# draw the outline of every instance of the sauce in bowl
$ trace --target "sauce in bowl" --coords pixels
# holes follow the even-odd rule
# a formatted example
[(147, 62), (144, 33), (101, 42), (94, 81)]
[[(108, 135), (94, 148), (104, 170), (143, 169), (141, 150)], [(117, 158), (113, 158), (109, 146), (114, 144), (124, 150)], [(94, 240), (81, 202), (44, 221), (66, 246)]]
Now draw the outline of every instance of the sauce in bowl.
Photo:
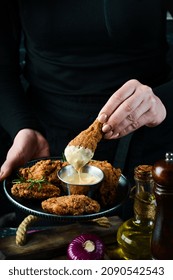
[(92, 184), (96, 184), (100, 179), (97, 175), (93, 175), (88, 173), (83, 173), (79, 171), (80, 172), (75, 173), (71, 175), (66, 175), (63, 177), (61, 178), (65, 181), (70, 184), (77, 184), (81, 185)]
[(104, 174), (102, 170), (94, 166), (89, 165), (85, 165), (81, 170), (77, 172), (72, 165), (68, 165), (63, 167), (59, 170), (57, 174), (59, 179), (61, 180), (62, 187), (66, 194), (70, 195), (71, 194), (84, 194), (89, 196), (92, 197), (97, 190), (101, 185), (104, 178)]

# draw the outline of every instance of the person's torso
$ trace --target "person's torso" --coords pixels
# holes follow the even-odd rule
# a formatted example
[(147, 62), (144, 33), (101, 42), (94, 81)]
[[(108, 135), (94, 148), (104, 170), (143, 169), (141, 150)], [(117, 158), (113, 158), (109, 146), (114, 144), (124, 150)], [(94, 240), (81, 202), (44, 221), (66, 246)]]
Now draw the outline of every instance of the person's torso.
[(164, 0), (82, 0), (65, 0), (61, 1), (55, 0), (50, 1), (46, 0), (18, 0), (20, 9), (20, 13), (25, 40), (27, 54), (26, 59), (26, 71), (29, 81), (34, 85), (49, 91), (65, 94), (103, 94), (114, 91), (116, 88), (129, 79), (134, 78), (139, 79), (143, 82), (152, 85), (157, 84), (159, 78), (165, 70), (164, 62), (166, 50), (165, 28), (166, 10), (164, 6)]

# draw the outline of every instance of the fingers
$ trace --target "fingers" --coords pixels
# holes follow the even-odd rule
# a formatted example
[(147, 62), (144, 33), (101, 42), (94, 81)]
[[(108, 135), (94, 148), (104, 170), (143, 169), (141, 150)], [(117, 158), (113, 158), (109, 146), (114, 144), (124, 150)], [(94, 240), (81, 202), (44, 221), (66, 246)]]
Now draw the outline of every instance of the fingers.
[(6, 178), (10, 175), (14, 168), (14, 164), (11, 162), (7, 161), (6, 160), (2, 166), (1, 165), (0, 176), (0, 181), (4, 180)]
[(103, 112), (99, 114), (97, 120), (98, 118), (99, 122), (104, 123), (108, 120), (108, 115), (105, 113)]
[(109, 118), (118, 107), (128, 98), (134, 93), (135, 89), (134, 83), (131, 82), (133, 81), (130, 81), (126, 83), (111, 96), (105, 105), (101, 110), (98, 116), (99, 120), (100, 120), (101, 115), (103, 114), (107, 116)]
[(152, 106), (150, 107), (149, 114), (152, 115), (152, 119), (151, 116), (146, 123), (146, 126), (151, 127), (157, 126), (158, 125), (166, 118), (166, 114), (167, 114), (165, 106), (163, 104), (160, 99), (159, 99), (156, 95), (154, 100), (152, 100), (153, 102)]
[(46, 140), (39, 132), (28, 129), (24, 129), (20, 131), (19, 131), (14, 140), (13, 144), (7, 154), (6, 160), (1, 167), (0, 174), (0, 180), (2, 180), (9, 176), (14, 169), (25, 164), (28, 161), (32, 159), (41, 157), (45, 157), (50, 155), (49, 148), (49, 146)]
[(121, 87), (118, 91), (114, 93), (99, 113), (98, 117), (99, 121), (101, 119), (103, 123), (104, 138), (109, 139), (115, 139), (126, 135), (134, 131), (144, 125), (149, 126), (155, 126), (159, 124), (163, 121), (166, 116), (166, 111), (164, 106), (158, 97), (154, 95), (154, 94), (151, 88), (135, 80), (131, 80)]
[(25, 154), (22, 148), (18, 149), (17, 148), (15, 144), (13, 144), (9, 151), (8, 150), (7, 156), (5, 161), (1, 167), (0, 176), (0, 180), (2, 180), (9, 176), (14, 169), (26, 163), (25, 158)]

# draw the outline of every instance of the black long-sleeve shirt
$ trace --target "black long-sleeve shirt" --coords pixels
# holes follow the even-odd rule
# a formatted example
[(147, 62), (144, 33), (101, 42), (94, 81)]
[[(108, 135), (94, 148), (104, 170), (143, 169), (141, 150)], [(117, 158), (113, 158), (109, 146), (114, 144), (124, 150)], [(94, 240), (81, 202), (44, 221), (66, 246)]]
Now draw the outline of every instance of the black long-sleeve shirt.
[[(68, 108), (74, 105), (75, 99), (80, 100), (80, 104), (86, 105), (87, 110), (86, 100), (91, 97), (90, 106), (94, 102), (94, 108), (90, 108), (90, 114), (98, 112), (113, 92), (125, 82), (130, 79), (137, 79), (141, 82), (153, 87), (163, 101), (168, 109), (173, 99), (173, 82), (167, 83), (169, 72), (166, 62), (167, 45), (166, 38), (166, 9), (165, 0), (147, 0), (143, 1), (135, 0), (55, 0), (1, 0), (0, 5), (0, 123), (13, 138), (20, 129), (27, 127), (40, 130), (39, 124), (36, 120), (38, 116), (43, 122), (48, 118), (51, 124), (56, 117), (56, 122), (61, 122), (65, 114), (67, 118), (67, 127), (73, 120), (68, 119)], [(19, 49), (22, 30), (26, 52), (26, 60), (23, 72), (30, 86), (29, 94), (24, 93), (20, 80), (21, 70), (19, 66)], [(74, 107), (75, 114), (74, 121), (80, 120), (82, 112)]]

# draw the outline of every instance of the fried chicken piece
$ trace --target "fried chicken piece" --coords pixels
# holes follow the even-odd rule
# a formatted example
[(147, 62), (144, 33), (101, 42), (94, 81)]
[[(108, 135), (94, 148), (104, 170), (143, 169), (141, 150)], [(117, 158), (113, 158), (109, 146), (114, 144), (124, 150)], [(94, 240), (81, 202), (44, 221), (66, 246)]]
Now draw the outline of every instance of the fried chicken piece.
[(112, 166), (109, 162), (105, 161), (101, 161), (93, 160), (88, 163), (89, 165), (93, 165), (99, 168), (103, 171), (104, 175), (104, 179), (101, 186), (99, 190), (99, 196), (100, 202), (102, 206), (110, 206), (114, 204), (117, 196), (117, 188), (121, 174), (122, 173), (120, 168), (116, 168)]
[(87, 129), (83, 131), (77, 136), (74, 139), (70, 141), (68, 145), (78, 146), (81, 147), (90, 149), (93, 153), (95, 151), (98, 143), (102, 138), (103, 133), (102, 132), (102, 123), (99, 122), (97, 118)]
[(87, 129), (83, 131), (72, 140), (69, 143), (65, 149), (64, 153), (67, 160), (77, 171), (91, 160), (97, 147), (97, 145), (101, 140), (103, 135), (102, 130), (102, 125), (104, 125), (97, 120), (99, 119), (96, 119)]
[(84, 195), (68, 195), (70, 196), (65, 196), (50, 198), (44, 201), (42, 201), (41, 205), (44, 211), (54, 214), (61, 215), (81, 215), (85, 214), (96, 213), (100, 211), (100, 206), (98, 202)]
[(31, 184), (30, 182), (23, 182), (21, 183), (17, 183), (13, 185), (11, 189), (11, 193), (16, 197), (20, 198), (33, 199), (46, 199), (52, 197), (56, 197), (60, 195), (60, 189), (56, 186), (52, 184), (44, 183), (41, 184), (41, 185), (38, 183)]
[(57, 172), (61, 169), (64, 164), (62, 161), (58, 160), (53, 160), (49, 159), (47, 160), (41, 160), (35, 163), (33, 166), (19, 169), (19, 175), (26, 179), (40, 179), (44, 178), (47, 181), (53, 184), (59, 184), (60, 182), (59, 178), (57, 176)]

